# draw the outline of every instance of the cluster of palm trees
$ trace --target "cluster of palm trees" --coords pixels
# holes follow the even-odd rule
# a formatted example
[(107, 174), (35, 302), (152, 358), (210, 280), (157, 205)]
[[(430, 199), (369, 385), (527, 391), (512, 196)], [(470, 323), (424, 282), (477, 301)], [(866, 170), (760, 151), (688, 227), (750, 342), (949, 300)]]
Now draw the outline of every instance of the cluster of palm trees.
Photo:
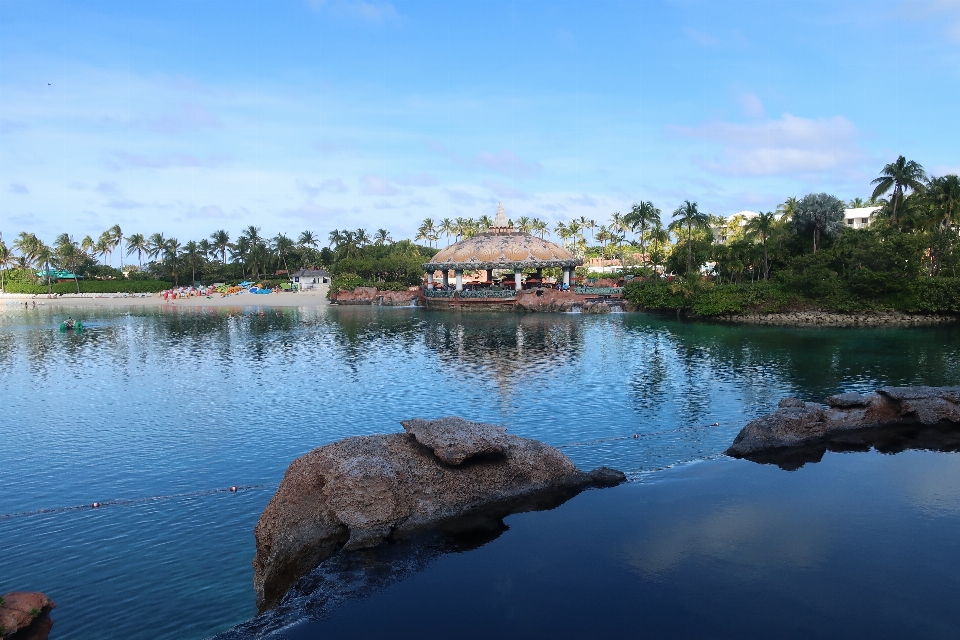
[[(449, 247), (451, 237), (456, 241), (486, 232), (493, 226), (494, 222), (489, 216), (483, 215), (478, 218), (470, 218), (458, 217), (454, 219), (445, 218), (436, 223), (432, 218), (426, 218), (420, 225), (414, 240), (427, 242), (430, 247), (439, 240), (441, 236), (445, 236)], [(543, 238), (549, 230), (547, 223), (540, 219), (523, 216), (510, 224), (520, 231), (531, 233)]]

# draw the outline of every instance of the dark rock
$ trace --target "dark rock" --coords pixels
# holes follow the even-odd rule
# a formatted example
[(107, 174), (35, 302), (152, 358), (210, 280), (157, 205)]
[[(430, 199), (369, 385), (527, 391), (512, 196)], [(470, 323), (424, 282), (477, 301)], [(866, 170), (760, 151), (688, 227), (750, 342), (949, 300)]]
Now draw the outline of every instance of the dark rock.
[(751, 422), (742, 429), (726, 453), (735, 457), (743, 457), (778, 448), (810, 445), (844, 432), (888, 426), (913, 424), (932, 425), (942, 422), (952, 424), (960, 423), (960, 387), (885, 387), (872, 394), (840, 394), (827, 399), (830, 406), (802, 402), (791, 398), (781, 400), (776, 411)]
[(418, 442), (433, 450), (434, 454), (444, 462), (451, 465), (459, 465), (465, 460), (477, 455), (502, 455), (507, 447), (506, 428), (491, 424), (473, 423), (458, 417), (447, 417), (436, 420), (413, 419), (400, 422), (405, 430), (416, 438)]
[[(411, 432), (350, 438), (318, 448), (292, 462), (280, 486), (262, 514), (255, 530), (257, 549), (254, 561), (254, 584), (260, 611), (270, 608), (303, 575), (332, 553), (374, 547), (386, 539), (399, 539), (494, 510), (522, 508), (532, 502), (562, 492), (568, 496), (591, 486), (608, 486), (625, 481), (623, 473), (602, 468), (589, 473), (582, 472), (560, 451), (543, 443), (503, 433), (491, 425), (459, 426), (452, 431), (418, 428), (429, 421), (419, 421)], [(462, 443), (449, 441), (451, 433), (480, 434), (499, 441), (499, 453), (468, 456), (457, 466), (444, 461), (419, 439), (421, 435), (454, 461), (466, 452), (489, 448), (469, 437)]]
[(0, 607), (0, 638), (5, 638), (15, 635), (16, 639), (27, 638), (39, 640), (46, 639), (53, 624), (49, 617), (49, 611), (56, 606), (45, 594), (37, 592), (12, 592), (4, 595)]

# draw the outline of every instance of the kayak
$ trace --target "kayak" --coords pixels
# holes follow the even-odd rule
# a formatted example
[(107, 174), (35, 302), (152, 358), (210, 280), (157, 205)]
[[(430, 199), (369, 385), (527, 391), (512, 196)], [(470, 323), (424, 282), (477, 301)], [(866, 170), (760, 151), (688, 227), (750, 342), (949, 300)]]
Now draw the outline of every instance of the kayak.
[[(76, 333), (80, 333), (83, 328), (83, 323), (78, 321), (74, 323), (73, 329)], [(62, 322), (59, 328), (60, 332), (66, 332), (68, 329), (66, 322)]]

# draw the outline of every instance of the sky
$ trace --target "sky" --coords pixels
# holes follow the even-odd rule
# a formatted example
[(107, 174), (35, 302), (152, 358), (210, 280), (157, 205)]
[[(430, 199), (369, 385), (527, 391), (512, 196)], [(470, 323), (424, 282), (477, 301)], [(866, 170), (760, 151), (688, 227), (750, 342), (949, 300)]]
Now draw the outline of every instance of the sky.
[(960, 172), (960, 0), (898, 2), (886, 1), (632, 2), (295, 0), (216, 0), (114, 1), (0, 0), (0, 232), (8, 243), (23, 230), (49, 241), (63, 231), (80, 238), (119, 223), (125, 235), (156, 232), (185, 241), (256, 225), (266, 236), (310, 230), (324, 238), (332, 229), (387, 228), (395, 239), (412, 237), (423, 218), (493, 216), (500, 201), (510, 217), (538, 217), (552, 224), (584, 215), (601, 223), (640, 200), (651, 200), (667, 220), (684, 199), (715, 215), (774, 208), (788, 197), (824, 191), (845, 199), (868, 196), (881, 167), (902, 154), (937, 175)]

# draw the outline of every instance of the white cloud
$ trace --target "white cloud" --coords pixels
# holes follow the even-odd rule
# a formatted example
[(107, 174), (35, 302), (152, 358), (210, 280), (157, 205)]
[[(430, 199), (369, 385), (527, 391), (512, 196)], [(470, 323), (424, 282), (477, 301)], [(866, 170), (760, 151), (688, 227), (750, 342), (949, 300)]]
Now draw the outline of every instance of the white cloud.
[(766, 114), (762, 100), (754, 94), (747, 92), (738, 96), (738, 101), (745, 116), (752, 118), (761, 118)]
[(483, 181), (482, 185), (493, 192), (496, 195), (501, 198), (506, 198), (522, 200), (526, 200), (530, 198), (530, 195), (525, 192), (505, 186), (501, 184), (488, 181)]
[(593, 198), (585, 194), (581, 195), (583, 196), (577, 197), (569, 197), (568, 201), (574, 204), (583, 206), (596, 207), (598, 202)]
[(439, 180), (434, 176), (425, 172), (411, 175), (406, 175), (396, 180), (399, 183), (403, 185), (410, 186), (427, 187), (439, 184)]
[(360, 178), (362, 185), (360, 192), (365, 195), (390, 196), (400, 193), (400, 189), (391, 184), (381, 177), (374, 175), (367, 175)]
[(213, 167), (222, 165), (225, 160), (225, 156), (211, 156), (203, 158), (187, 153), (177, 153), (153, 157), (120, 151), (116, 151), (107, 155), (104, 160), (104, 165), (113, 170), (134, 169), (198, 168), (203, 167)]
[(669, 127), (675, 134), (684, 137), (722, 145), (721, 157), (712, 159), (694, 158), (695, 162), (708, 170), (722, 175), (737, 176), (785, 175), (816, 173), (840, 168), (860, 158), (863, 154), (857, 143), (858, 130), (854, 124), (841, 116), (826, 118), (810, 119), (784, 114), (780, 119), (750, 124), (715, 122), (692, 127), (678, 126)]
[(361, 0), (309, 0), (309, 5), (317, 11), (325, 10), (334, 15), (346, 17), (357, 18), (374, 23), (395, 22), (401, 18), (393, 4), (381, 2), (368, 2)]
[(30, 191), (24, 183), (10, 183), (8, 186), (7, 192), (12, 194), (25, 195), (30, 193)]
[(464, 190), (460, 189), (444, 189), (451, 201), (457, 204), (467, 206), (471, 206), (480, 201), (480, 199)]
[(539, 174), (542, 168), (539, 162), (525, 162), (510, 150), (504, 150), (497, 153), (485, 152), (478, 153), (473, 160), (475, 164), (492, 171), (511, 177), (533, 177)]
[(300, 179), (295, 180), (298, 189), (310, 197), (314, 197), (322, 192), (340, 194), (350, 191), (341, 178), (331, 178), (321, 181), (318, 185), (314, 185), (307, 181)]

